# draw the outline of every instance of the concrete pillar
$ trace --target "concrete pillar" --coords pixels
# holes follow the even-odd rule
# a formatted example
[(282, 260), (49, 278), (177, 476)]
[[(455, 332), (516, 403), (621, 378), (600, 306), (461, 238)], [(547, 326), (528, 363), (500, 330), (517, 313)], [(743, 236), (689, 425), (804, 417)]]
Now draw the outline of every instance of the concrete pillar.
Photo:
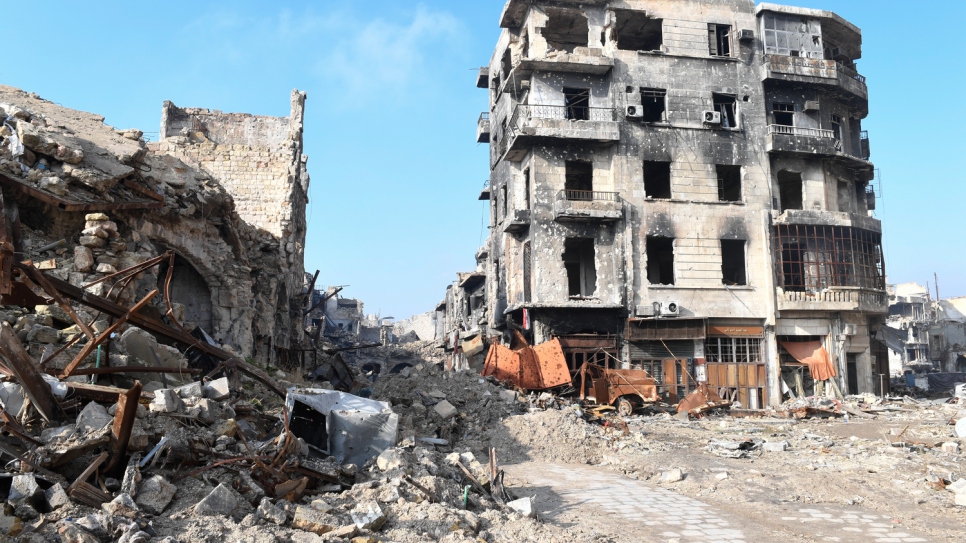
[(766, 327), (764, 337), (765, 359), (766, 363), (767, 405), (777, 407), (782, 403), (781, 380), (781, 373), (778, 350), (777, 337), (774, 327)]
[(873, 374), (871, 349), (867, 349), (856, 355), (857, 377), (857, 387), (859, 393), (873, 393)]

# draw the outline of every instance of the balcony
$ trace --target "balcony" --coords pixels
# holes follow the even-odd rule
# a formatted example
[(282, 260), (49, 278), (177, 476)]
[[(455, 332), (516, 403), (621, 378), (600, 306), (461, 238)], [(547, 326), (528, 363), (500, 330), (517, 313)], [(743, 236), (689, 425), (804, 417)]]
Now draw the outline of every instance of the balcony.
[(825, 290), (814, 292), (792, 291), (786, 291), (781, 288), (777, 288), (778, 311), (849, 311), (884, 314), (888, 312), (888, 298), (885, 291), (850, 287), (831, 287)]
[(513, 215), (506, 218), (503, 225), (503, 232), (516, 234), (524, 232), (528, 230), (530, 226), (531, 218), (530, 210), (514, 210)]
[(805, 210), (787, 209), (774, 218), (773, 224), (778, 225), (829, 226), (855, 228), (880, 234), (882, 233), (881, 221), (863, 214), (829, 211)]
[(554, 219), (559, 222), (575, 221), (598, 222), (612, 222), (619, 221), (623, 216), (623, 203), (618, 192), (608, 192), (577, 190), (564, 190), (559, 192), (554, 203)]
[(868, 137), (866, 133), (864, 141), (860, 140), (860, 149), (846, 151), (841, 140), (836, 138), (835, 133), (831, 130), (771, 124), (768, 130), (769, 136), (766, 147), (768, 152), (826, 156), (841, 159), (847, 167), (860, 170), (867, 170), (871, 173), (873, 166), (865, 157), (855, 155), (865, 154), (864, 150), (868, 148)]
[(498, 131), (495, 138), (497, 145), (495, 158), (509, 160), (515, 162), (522, 160), (531, 146), (538, 143), (559, 139), (577, 140), (586, 143), (612, 144), (620, 140), (620, 128), (613, 108), (560, 106), (554, 105), (528, 105), (522, 104), (515, 107), (509, 119), (504, 127), (495, 127)]
[(778, 55), (771, 54), (765, 56), (763, 72), (763, 79), (769, 79), (789, 82), (814, 84), (837, 88), (863, 101), (868, 102), (868, 91), (865, 77), (857, 73), (853, 68), (837, 61)]
[(477, 133), (477, 137), (476, 139), (477, 143), (490, 143), (490, 121), (488, 112), (482, 112), (478, 120)]
[(502, 83), (500, 91), (518, 93), (529, 87), (529, 82), (534, 72), (551, 72), (603, 76), (610, 72), (614, 66), (614, 59), (604, 56), (601, 49), (594, 48), (578, 47), (574, 53), (554, 52), (543, 58), (524, 58), (516, 60), (510, 72)]
[(490, 87), (489, 79), (489, 67), (480, 67), (477, 73), (476, 86), (477, 88), (481, 88), (485, 89)]

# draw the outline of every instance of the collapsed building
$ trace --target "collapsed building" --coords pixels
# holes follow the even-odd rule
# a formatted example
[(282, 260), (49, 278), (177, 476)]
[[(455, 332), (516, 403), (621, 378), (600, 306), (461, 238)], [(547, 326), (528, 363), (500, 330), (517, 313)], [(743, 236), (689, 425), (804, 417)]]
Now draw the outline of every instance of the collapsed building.
[(892, 375), (901, 375), (905, 370), (922, 371), (934, 368), (929, 352), (929, 334), (930, 324), (936, 319), (936, 312), (928, 289), (915, 283), (888, 285), (889, 305), (889, 312), (885, 325), (880, 330), (880, 334), (889, 349), (889, 362)]
[[(0, 106), (4, 113), (0, 174), (4, 206), (4, 243), (9, 243), (3, 282), (9, 288), (13, 261), (31, 263), (51, 277), (95, 296), (111, 296), (118, 304), (129, 305), (158, 288), (171, 296), (174, 318), (188, 330), (200, 329), (208, 341), (229, 353), (265, 364), (285, 362), (299, 355), (303, 338), (305, 213), (309, 180), (301, 141), (305, 93), (292, 91), (290, 117), (269, 117), (163, 105), (159, 142), (146, 142), (140, 130), (118, 130), (104, 124), (102, 116), (69, 109), (12, 87), (0, 87)], [(168, 254), (173, 256), (156, 267), (145, 269), (115, 292), (108, 289), (108, 279), (129, 268)], [(76, 329), (55, 330), (28, 344), (31, 354), (38, 355), (79, 334)], [(27, 305), (36, 298), (14, 281), (14, 292), (5, 289), (3, 303), (9, 308)], [(168, 314), (157, 297), (138, 310), (156, 319)], [(7, 320), (29, 334), (38, 322), (21, 322), (12, 312)], [(106, 314), (92, 324), (99, 333), (109, 326)]]
[[(500, 16), (502, 31), (489, 65), (480, 69), (476, 85), (489, 91), (489, 108), (478, 120), (477, 141), (490, 143), (490, 182), (479, 198), (490, 203), (490, 235), (476, 256), (482, 271), (459, 281), (436, 310), (447, 348), (458, 349), (457, 339), (478, 337), (507, 342), (513, 330), (521, 331), (533, 345), (558, 338), (572, 373), (586, 361), (617, 357), (624, 367), (645, 369), (658, 381), (661, 394), (672, 401), (690, 392), (699, 380), (747, 408), (759, 408), (818, 391), (817, 381), (825, 381), (847, 393), (882, 392), (888, 387), (889, 361), (884, 343), (874, 338), (888, 311), (880, 220), (875, 218), (874, 169), (862, 121), (868, 114), (868, 89), (854, 62), (863, 56), (861, 30), (832, 12), (739, 0), (561, 1), (509, 0)], [(812, 376), (813, 364), (826, 368)]]

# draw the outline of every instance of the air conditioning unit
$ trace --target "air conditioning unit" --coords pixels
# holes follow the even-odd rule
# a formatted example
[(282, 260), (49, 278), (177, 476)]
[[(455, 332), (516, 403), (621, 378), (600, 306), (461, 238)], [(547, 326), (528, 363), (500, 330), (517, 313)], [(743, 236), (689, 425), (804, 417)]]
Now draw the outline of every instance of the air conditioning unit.
[(625, 109), (625, 116), (628, 118), (632, 118), (639, 119), (643, 117), (643, 110), (642, 106), (636, 105), (627, 105)]
[(744, 29), (739, 31), (738, 37), (740, 41), (751, 41), (755, 39), (755, 34), (754, 30)]
[(843, 56), (844, 54), (843, 50), (839, 47), (833, 47), (835, 48), (831, 48), (830, 53), (834, 60), (837, 57)]
[(844, 324), (842, 327), (842, 334), (848, 336), (853, 336), (857, 335), (858, 331), (857, 329), (857, 325), (853, 324)]
[(658, 310), (655, 306), (657, 304), (645, 304), (636, 306), (635, 314), (639, 317), (655, 317)]
[(659, 315), (662, 317), (675, 317), (680, 315), (680, 308), (678, 302), (661, 302), (659, 306)]
[(721, 113), (717, 111), (705, 111), (703, 114), (705, 124), (721, 124)]
[(809, 100), (805, 102), (803, 110), (806, 111), (820, 111), (820, 102), (817, 100)]

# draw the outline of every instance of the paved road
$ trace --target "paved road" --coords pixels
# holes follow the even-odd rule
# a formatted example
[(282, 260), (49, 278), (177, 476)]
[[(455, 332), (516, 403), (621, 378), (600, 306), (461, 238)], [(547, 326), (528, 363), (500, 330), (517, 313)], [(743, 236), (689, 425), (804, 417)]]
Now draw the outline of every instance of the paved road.
[(621, 541), (675, 543), (774, 543), (776, 529), (786, 533), (800, 534), (810, 540), (837, 543), (930, 543), (930, 540), (906, 532), (899, 526), (893, 525), (889, 516), (815, 506), (808, 508), (789, 508), (778, 518), (762, 518), (762, 512), (741, 503), (740, 509), (716, 507), (650, 483), (629, 479), (594, 466), (528, 463), (504, 467), (511, 479), (518, 495), (537, 495), (536, 509), (545, 521), (565, 526), (591, 523), (599, 532), (608, 532)]

